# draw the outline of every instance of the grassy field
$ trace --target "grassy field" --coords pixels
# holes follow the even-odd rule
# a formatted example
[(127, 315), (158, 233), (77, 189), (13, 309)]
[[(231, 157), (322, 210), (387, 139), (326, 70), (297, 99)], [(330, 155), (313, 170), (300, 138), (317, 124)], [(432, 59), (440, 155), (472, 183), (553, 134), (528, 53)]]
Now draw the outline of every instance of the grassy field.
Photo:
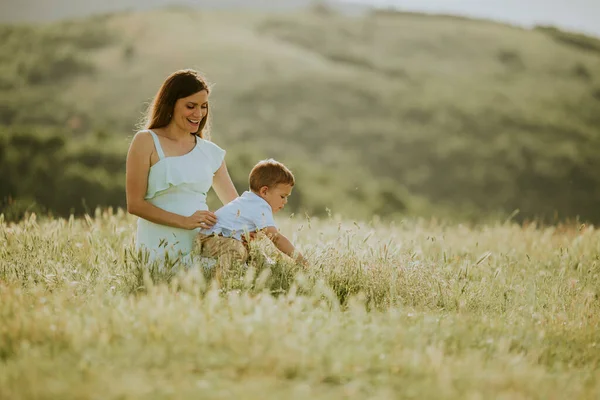
[(347, 398), (526, 399), (598, 398), (600, 394), (600, 233), (592, 226), (564, 225), (552, 227), (522, 226), (509, 222), (470, 226), (423, 220), (353, 222), (332, 217), (319, 220), (294, 217), (280, 221), (282, 231), (292, 237), (314, 266), (303, 273), (287, 262), (269, 256), (268, 246), (259, 247), (264, 254), (249, 270), (234, 270), (220, 290), (197, 269), (173, 273), (146, 272), (132, 248), (134, 219), (109, 210), (81, 219), (28, 219), (16, 224), (0, 223), (0, 399), (274, 398)]

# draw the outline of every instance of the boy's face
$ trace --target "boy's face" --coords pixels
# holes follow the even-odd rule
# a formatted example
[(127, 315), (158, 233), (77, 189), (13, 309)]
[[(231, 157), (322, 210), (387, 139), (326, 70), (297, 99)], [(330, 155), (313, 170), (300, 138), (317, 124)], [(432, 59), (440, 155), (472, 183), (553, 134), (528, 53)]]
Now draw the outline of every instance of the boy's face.
[(285, 204), (287, 204), (287, 199), (291, 194), (293, 186), (286, 184), (279, 184), (270, 188), (266, 186), (262, 187), (259, 192), (260, 195), (271, 207), (274, 214), (284, 208)]

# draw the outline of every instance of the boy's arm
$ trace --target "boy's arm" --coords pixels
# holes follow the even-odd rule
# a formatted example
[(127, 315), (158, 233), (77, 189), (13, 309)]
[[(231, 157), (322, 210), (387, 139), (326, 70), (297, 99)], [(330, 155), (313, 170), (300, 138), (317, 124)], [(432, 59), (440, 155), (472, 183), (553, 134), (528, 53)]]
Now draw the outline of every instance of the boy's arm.
[(265, 233), (273, 243), (280, 251), (294, 259), (298, 262), (305, 266), (308, 264), (307, 260), (303, 257), (301, 253), (297, 251), (291, 242), (282, 234), (278, 230), (275, 226), (269, 226), (264, 229)]

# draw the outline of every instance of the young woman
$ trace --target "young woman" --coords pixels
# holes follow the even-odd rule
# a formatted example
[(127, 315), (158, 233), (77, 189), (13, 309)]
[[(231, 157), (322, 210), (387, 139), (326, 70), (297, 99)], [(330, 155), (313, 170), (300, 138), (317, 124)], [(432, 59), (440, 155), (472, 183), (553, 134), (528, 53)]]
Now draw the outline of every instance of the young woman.
[(209, 87), (201, 75), (193, 70), (180, 70), (170, 75), (159, 89), (148, 111), (146, 129), (137, 132), (129, 148), (126, 165), (126, 192), (128, 212), (139, 217), (136, 238), (136, 247), (149, 251), (150, 260), (159, 260), (168, 254), (169, 258), (182, 257), (183, 262), (191, 262), (190, 254), (194, 238), (199, 229), (209, 228), (215, 224), (217, 216), (208, 210), (205, 197), (212, 186), (224, 205), (239, 196), (229, 176), (224, 159), (225, 151), (208, 139)]

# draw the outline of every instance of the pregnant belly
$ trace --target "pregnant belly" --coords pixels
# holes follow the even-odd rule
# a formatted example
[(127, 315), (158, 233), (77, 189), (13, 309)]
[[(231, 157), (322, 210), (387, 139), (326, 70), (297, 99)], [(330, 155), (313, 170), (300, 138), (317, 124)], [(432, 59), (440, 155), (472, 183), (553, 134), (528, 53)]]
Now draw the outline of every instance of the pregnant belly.
[(176, 192), (178, 193), (166, 193), (149, 200), (150, 203), (166, 211), (185, 216), (189, 216), (199, 210), (208, 210), (208, 207), (206, 203), (206, 198), (204, 194), (193, 194)]

